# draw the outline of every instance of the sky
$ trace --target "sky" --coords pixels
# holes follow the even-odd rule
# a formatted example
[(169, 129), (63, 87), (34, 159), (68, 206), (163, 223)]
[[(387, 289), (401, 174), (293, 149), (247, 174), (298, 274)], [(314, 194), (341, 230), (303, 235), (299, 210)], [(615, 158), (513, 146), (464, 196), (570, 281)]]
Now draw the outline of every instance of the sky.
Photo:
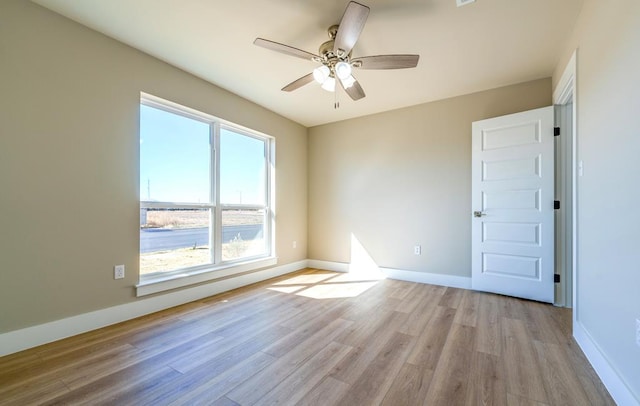
[[(157, 201), (187, 203), (209, 203), (212, 182), (209, 180), (211, 160), (209, 136), (209, 124), (141, 104), (140, 109), (140, 200), (145, 201)], [(245, 136), (223, 127), (220, 132), (220, 201), (224, 204), (264, 204), (264, 166), (265, 162), (264, 141)]]

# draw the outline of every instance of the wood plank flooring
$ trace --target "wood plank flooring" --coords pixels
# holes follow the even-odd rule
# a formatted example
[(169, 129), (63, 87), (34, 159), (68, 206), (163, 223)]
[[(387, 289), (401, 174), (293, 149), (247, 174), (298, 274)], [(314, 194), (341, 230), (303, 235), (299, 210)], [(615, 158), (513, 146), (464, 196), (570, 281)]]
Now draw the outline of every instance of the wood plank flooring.
[(18, 353), (0, 358), (0, 405), (8, 405), (374, 405), (611, 405), (615, 404), (571, 336), (571, 311), (535, 302), (465, 290), (391, 280), (371, 280), (353, 275), (309, 269)]

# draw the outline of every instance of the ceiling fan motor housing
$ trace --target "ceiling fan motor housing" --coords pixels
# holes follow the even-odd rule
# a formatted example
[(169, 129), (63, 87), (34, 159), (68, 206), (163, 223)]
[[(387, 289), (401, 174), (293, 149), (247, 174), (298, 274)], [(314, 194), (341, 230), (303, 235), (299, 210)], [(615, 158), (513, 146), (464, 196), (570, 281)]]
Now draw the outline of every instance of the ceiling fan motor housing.
[(330, 40), (320, 45), (319, 50), (320, 59), (318, 58), (317, 62), (321, 63), (330, 68), (332, 77), (334, 76), (335, 70), (335, 65), (340, 62), (350, 63), (351, 51), (347, 54), (341, 53), (339, 49), (337, 53), (334, 50), (335, 39), (339, 26), (340, 25), (333, 25), (327, 29)]

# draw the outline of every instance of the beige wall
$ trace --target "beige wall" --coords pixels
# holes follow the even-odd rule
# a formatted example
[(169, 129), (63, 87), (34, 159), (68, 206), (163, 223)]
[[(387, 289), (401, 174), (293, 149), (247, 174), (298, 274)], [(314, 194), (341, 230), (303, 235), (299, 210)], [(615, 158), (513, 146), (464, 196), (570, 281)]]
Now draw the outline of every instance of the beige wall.
[[(0, 333), (137, 300), (133, 288), (138, 279), (138, 110), (140, 91), (146, 92), (275, 136), (277, 160), (276, 172), (277, 234), (279, 265), (306, 259), (307, 129), (226, 91), (24, 0), (2, 0), (0, 6)], [(113, 280), (113, 265), (126, 264), (127, 275), (124, 280)], [(298, 249), (291, 249), (291, 240), (298, 240)]]
[[(478, 120), (551, 105), (551, 82), (549, 78), (326, 125), (311, 128), (309, 132), (309, 257), (313, 259), (348, 263), (351, 259), (351, 235), (355, 236), (378, 266), (411, 271), (470, 277), (471, 201), (471, 122)], [(413, 255), (413, 247), (417, 244), (422, 245), (422, 256)]]
[[(635, 320), (640, 318), (640, 165), (639, 159), (640, 149), (640, 3), (636, 0), (617, 0), (603, 1), (589, 0), (584, 5), (572, 41), (568, 44), (564, 61), (577, 48), (577, 155), (584, 165), (584, 175), (578, 178), (577, 291), (577, 321), (586, 330), (606, 359), (640, 402), (640, 348), (635, 343)], [(564, 68), (565, 62), (558, 66), (553, 82), (557, 82)]]

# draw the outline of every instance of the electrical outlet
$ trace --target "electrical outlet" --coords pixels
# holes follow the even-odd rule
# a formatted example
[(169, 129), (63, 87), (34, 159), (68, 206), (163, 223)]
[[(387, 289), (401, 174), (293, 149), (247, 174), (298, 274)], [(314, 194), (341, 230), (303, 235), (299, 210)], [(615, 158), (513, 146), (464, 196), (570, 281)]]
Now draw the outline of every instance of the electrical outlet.
[(421, 255), (421, 246), (419, 245), (415, 245), (414, 248), (414, 254), (417, 255)]
[(125, 276), (125, 265), (118, 265), (114, 266), (114, 279), (123, 279)]
[(297, 248), (297, 241), (293, 241), (292, 244), (292, 248), (295, 248), (293, 249)]
[(636, 339), (636, 343), (640, 348), (640, 319), (636, 319), (636, 333), (635, 337)]

